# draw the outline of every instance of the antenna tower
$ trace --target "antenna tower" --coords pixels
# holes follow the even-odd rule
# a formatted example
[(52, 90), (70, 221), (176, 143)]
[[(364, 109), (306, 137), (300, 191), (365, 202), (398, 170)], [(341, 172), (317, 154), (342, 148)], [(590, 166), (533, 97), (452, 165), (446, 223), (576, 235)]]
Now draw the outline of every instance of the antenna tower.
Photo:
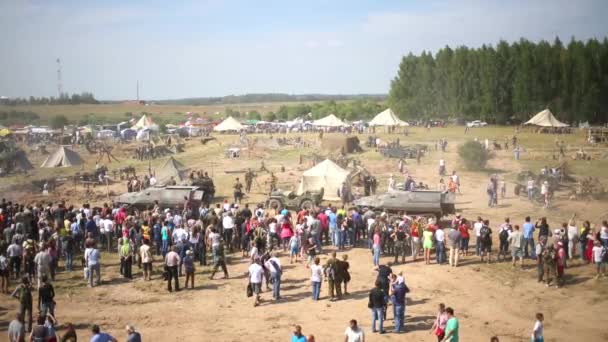
[(59, 58), (56, 59), (57, 69), (57, 85), (58, 95), (60, 98), (63, 92), (62, 82), (61, 69), (61, 63)]
[(139, 82), (137, 79), (136, 91), (137, 91), (136, 95), (137, 99), (137, 102), (139, 102)]

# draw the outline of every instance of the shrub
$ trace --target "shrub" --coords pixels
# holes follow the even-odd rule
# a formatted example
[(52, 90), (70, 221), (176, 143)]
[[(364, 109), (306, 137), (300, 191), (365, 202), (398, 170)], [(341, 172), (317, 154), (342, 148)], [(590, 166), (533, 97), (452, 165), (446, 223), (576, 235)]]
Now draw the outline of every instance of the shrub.
[(464, 162), (467, 168), (473, 170), (480, 170), (485, 168), (487, 162), (491, 157), (490, 153), (480, 142), (474, 141), (468, 141), (458, 147), (458, 153), (460, 157)]

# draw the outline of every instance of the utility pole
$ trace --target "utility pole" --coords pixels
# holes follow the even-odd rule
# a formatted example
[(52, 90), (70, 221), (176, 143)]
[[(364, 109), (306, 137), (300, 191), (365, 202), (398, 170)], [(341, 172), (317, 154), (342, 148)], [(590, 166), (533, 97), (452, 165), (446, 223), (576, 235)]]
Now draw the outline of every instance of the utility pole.
[(138, 103), (140, 99), (139, 98), (139, 82), (137, 79), (136, 92), (136, 97)]
[(58, 97), (62, 97), (61, 96), (63, 92), (62, 81), (61, 69), (61, 65), (60, 58), (58, 58), (56, 59), (57, 69), (57, 83)]

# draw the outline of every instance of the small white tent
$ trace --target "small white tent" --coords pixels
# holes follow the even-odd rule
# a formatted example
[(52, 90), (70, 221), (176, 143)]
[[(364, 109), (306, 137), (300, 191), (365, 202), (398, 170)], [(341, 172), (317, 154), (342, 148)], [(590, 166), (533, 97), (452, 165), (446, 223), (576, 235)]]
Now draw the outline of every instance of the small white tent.
[(306, 191), (317, 191), (323, 188), (324, 190), (324, 200), (340, 200), (338, 192), (341, 187), (343, 182), (348, 182), (349, 171), (343, 169), (332, 161), (327, 159), (312, 168), (305, 171), (302, 175), (301, 181), (298, 190), (298, 194), (302, 194)]
[(212, 129), (215, 131), (221, 132), (228, 131), (240, 131), (246, 127), (244, 126), (231, 116), (230, 116)]
[(369, 123), (370, 126), (408, 126), (410, 124), (398, 118), (390, 108), (387, 109), (376, 115)]
[(48, 156), (41, 166), (41, 167), (45, 168), (64, 167), (68, 167), (77, 166), (83, 164), (84, 162), (79, 154), (68, 148), (64, 146), (60, 146), (58, 149)]
[(322, 127), (342, 127), (349, 126), (333, 114), (331, 114), (323, 118), (313, 121), (313, 126)]
[(158, 130), (158, 125), (154, 124), (154, 123), (151, 118), (149, 118), (145, 113), (131, 128), (135, 130), (148, 129), (154, 130)]
[(535, 116), (525, 123), (525, 125), (534, 125), (544, 127), (569, 127), (569, 125), (561, 122), (553, 115), (549, 109), (545, 109), (537, 114)]

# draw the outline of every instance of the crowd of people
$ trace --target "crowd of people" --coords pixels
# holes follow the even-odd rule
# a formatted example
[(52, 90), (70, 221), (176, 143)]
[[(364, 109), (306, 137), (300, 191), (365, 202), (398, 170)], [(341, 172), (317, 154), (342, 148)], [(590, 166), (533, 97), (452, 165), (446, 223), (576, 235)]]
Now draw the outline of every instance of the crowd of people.
[[(498, 261), (512, 260), (513, 266), (518, 261), (522, 267), (525, 259), (533, 259), (538, 269), (538, 280), (550, 285), (562, 286), (568, 260), (579, 256), (583, 261), (595, 264), (598, 278), (604, 274), (608, 253), (608, 223), (604, 221), (596, 228), (587, 220), (578, 227), (575, 216), (552, 231), (546, 218), (539, 218), (535, 223), (527, 216), (520, 226), (507, 218), (493, 229), (489, 220), (479, 217), (473, 223), (458, 214), (445, 229), (433, 218), (372, 212), (373, 210), (332, 206), (294, 211), (281, 208), (250, 207), (226, 201), (212, 208), (205, 204), (195, 209), (186, 199), (182, 207), (163, 208), (159, 204), (142, 211), (106, 204), (96, 209), (87, 204), (78, 207), (61, 202), (24, 205), (3, 200), (0, 204), (0, 265), (1, 291), (19, 299), (19, 310), (11, 334), (20, 328), (35, 335), (57, 336), (55, 329), (57, 313), (53, 283), (58, 271), (73, 272), (80, 261), (89, 287), (104, 285), (102, 253), (116, 253), (120, 261), (120, 274), (128, 281), (134, 278), (133, 265), (141, 269), (141, 279), (149, 282), (154, 275), (161, 275), (167, 281), (167, 292), (180, 291), (180, 277), (185, 276), (185, 289), (196, 287), (196, 266), (206, 266), (210, 255), (213, 268), (211, 280), (221, 268), (225, 278), (229, 277), (227, 252), (241, 251), (241, 257), (249, 259), (247, 293), (252, 298), (254, 307), (262, 304), (263, 284), (276, 302), (281, 299), (281, 284), (283, 272), (281, 253), (287, 254), (289, 263), (302, 263), (309, 268), (313, 300), (321, 300), (321, 282), (328, 282), (328, 300), (339, 300), (348, 294), (348, 284), (351, 279), (348, 255), (344, 252), (339, 259), (335, 251), (343, 252), (353, 247), (368, 248), (372, 253), (372, 263), (378, 273), (374, 288), (370, 291), (368, 306), (372, 312), (372, 332), (383, 333), (388, 304), (392, 304), (396, 334), (404, 331), (405, 296), (410, 291), (402, 274), (394, 274), (389, 265), (381, 264), (380, 255), (394, 257), (394, 263), (405, 263), (409, 257), (413, 263), (422, 255), (425, 264), (448, 264), (454, 268), (469, 257), (469, 243), (472, 234), (475, 238), (475, 255), (483, 262), (491, 263), (494, 252)], [(450, 318), (436, 322), (446, 331), (447, 341), (457, 341), (457, 328), (446, 327)], [(332, 244), (330, 256), (322, 266), (319, 256)], [(493, 249), (493, 231), (498, 234), (499, 249)], [(350, 323), (351, 335), (357, 335), (357, 321)], [(33, 294), (38, 291), (36, 311), (33, 306)], [(94, 335), (102, 334), (97, 326)], [(11, 292), (11, 282), (17, 286)], [(69, 336), (76, 333), (68, 328)]]

